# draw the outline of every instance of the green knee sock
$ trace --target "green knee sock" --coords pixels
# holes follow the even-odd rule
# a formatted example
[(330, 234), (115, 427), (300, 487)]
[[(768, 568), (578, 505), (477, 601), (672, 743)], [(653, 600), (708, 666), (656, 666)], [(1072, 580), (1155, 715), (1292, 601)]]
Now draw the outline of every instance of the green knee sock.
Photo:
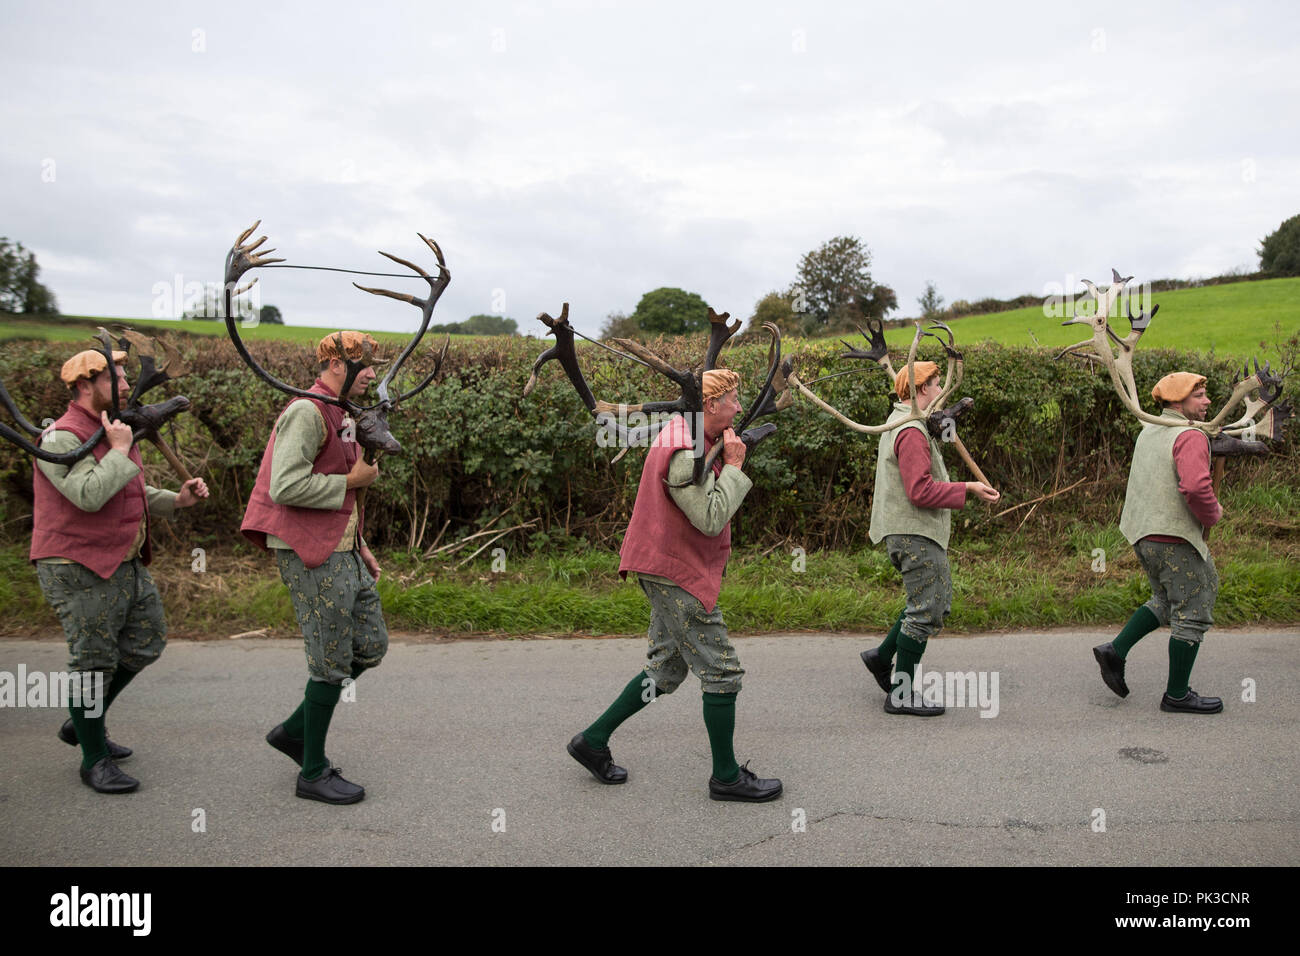
[(908, 635), (900, 631), (897, 641), (897, 657), (894, 677), (895, 685), (899, 680), (899, 674), (906, 674), (908, 679), (908, 687), (915, 693), (913, 685), (915, 669), (925, 650), (925, 644), (917, 641)]
[(713, 762), (713, 777), (721, 783), (734, 783), (739, 777), (739, 766), (735, 759), (733, 745), (736, 693), (715, 694), (705, 692), (703, 696), (703, 715), (711, 746)]
[(120, 693), (137, 675), (139, 671), (131, 670), (119, 665), (109, 683), (105, 697), (104, 708), (105, 712)]
[(312, 681), (308, 683), (305, 693), (304, 708), (304, 759), (301, 774), (307, 780), (315, 780), (328, 769), (329, 764), (325, 757), (325, 742), (330, 721), (342, 690), (341, 686)]
[(883, 660), (892, 660), (896, 651), (898, 639), (901, 632), (901, 627), (905, 614), (905, 608), (900, 614), (877, 651)]
[[(283, 726), (287, 734), (295, 740), (303, 740), (305, 735), (305, 718), (306, 696), (304, 692), (304, 698), (290, 717), (283, 722)], [(309, 679), (306, 689), (310, 689), (312, 683)]]
[(1190, 675), (1199, 647), (1199, 643), (1188, 642), (1172, 637), (1169, 641), (1169, 672), (1166, 693), (1171, 699), (1180, 699), (1186, 696), (1189, 690)]
[(619, 725), (643, 708), (648, 702), (650, 684), (645, 683), (650, 679), (642, 670), (625, 687), (614, 702), (593, 724), (582, 732), (587, 744), (595, 749), (602, 749), (608, 746), (609, 737)]
[(71, 704), (69, 711), (82, 752), (82, 769), (90, 770), (96, 763), (109, 755), (106, 742), (103, 713), (98, 717), (87, 717), (85, 708)]
[(1115, 650), (1121, 658), (1125, 658), (1134, 645), (1144, 636), (1159, 627), (1159, 622), (1154, 614), (1146, 605), (1141, 605), (1131, 616), (1119, 634), (1112, 643)]

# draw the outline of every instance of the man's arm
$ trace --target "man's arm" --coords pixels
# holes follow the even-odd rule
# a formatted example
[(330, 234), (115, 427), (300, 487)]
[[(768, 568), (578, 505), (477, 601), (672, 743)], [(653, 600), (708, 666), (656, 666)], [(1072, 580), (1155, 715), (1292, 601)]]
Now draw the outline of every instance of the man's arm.
[[(692, 484), (694, 460), (690, 450), (684, 449), (673, 453), (668, 472), (669, 494), (694, 527), (707, 536), (712, 537), (719, 535), (737, 510), (752, 485), (752, 481), (737, 466), (726, 464), (717, 477), (708, 469), (703, 485)], [(684, 482), (688, 483), (683, 487), (670, 487)]]
[(301, 399), (290, 404), (277, 422), (269, 494), (275, 504), (337, 511), (343, 505), (347, 489), (347, 475), (336, 475), (314, 474), (312, 470), (317, 455), (325, 439), (325, 423), (320, 413), (309, 400)]
[(1222, 508), (1214, 492), (1210, 470), (1211, 460), (1208, 437), (1196, 430), (1190, 429), (1178, 436), (1173, 446), (1173, 455), (1179, 490), (1196, 520), (1207, 529), (1218, 523), (1222, 516)]
[[(70, 467), (37, 459), (37, 465), (45, 476), (64, 497), (81, 510), (92, 513), (97, 512), (111, 499), (136, 477), (140, 469), (122, 452), (113, 448), (97, 462), (92, 453)], [(41, 449), (58, 454), (74, 451), (82, 444), (72, 432), (55, 430), (47, 434), (41, 443)]]
[(176, 501), (178, 493), (146, 485), (146, 501), (148, 512), (153, 518), (169, 518), (173, 516), (177, 508)]
[(941, 509), (961, 509), (964, 505), (967, 492), (966, 482), (938, 482), (933, 479), (931, 468), (931, 454), (928, 440), (921, 430), (914, 428), (902, 428), (895, 438), (894, 449), (899, 465), (905, 491), (910, 502), (918, 508)]

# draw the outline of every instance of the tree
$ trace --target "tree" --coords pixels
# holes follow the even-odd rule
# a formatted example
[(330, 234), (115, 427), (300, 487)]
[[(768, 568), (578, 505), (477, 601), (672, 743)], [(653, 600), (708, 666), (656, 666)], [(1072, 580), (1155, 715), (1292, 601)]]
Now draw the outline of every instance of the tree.
[(606, 318), (599, 332), (599, 338), (603, 339), (616, 338), (633, 338), (641, 331), (630, 316), (620, 311), (615, 311), (607, 314)]
[(38, 281), (39, 268), (34, 254), (24, 248), (20, 242), (11, 242), (5, 237), (0, 237), (0, 312), (26, 314), (48, 314), (57, 312), (57, 304), (53, 293)]
[(682, 334), (707, 330), (709, 326), (708, 305), (699, 295), (676, 288), (663, 287), (644, 294), (631, 317), (641, 331), (665, 334)]
[(1271, 234), (1263, 240), (1259, 251), (1261, 271), (1281, 276), (1300, 275), (1300, 214), (1286, 220)]
[(485, 314), (477, 314), (462, 322), (437, 325), (431, 325), (427, 331), (436, 334), (469, 335), (517, 335), (517, 322), (504, 316)]
[(285, 325), (280, 310), (275, 305), (265, 305), (260, 308), (259, 313), (259, 324), (272, 324)]
[(917, 301), (922, 311), (922, 318), (930, 318), (940, 313), (944, 302), (943, 297), (939, 296), (935, 284), (927, 280), (924, 293)]
[(513, 335), (517, 333), (517, 321), (504, 316), (487, 314), (477, 314), (461, 323), (461, 334), (488, 335)]
[(793, 312), (793, 303), (791, 295), (773, 291), (760, 298), (754, 307), (754, 311), (748, 322), (747, 331), (758, 331), (766, 321), (776, 325), (783, 334), (796, 334), (802, 331), (801, 317)]
[(868, 247), (858, 237), (840, 236), (829, 240), (817, 249), (806, 254), (800, 260), (796, 282), (790, 291), (795, 310), (803, 314), (804, 331), (810, 334), (826, 334), (846, 330), (863, 317), (883, 318), (887, 312), (897, 308), (897, 299), (892, 289), (874, 283), (870, 274), (871, 255)]

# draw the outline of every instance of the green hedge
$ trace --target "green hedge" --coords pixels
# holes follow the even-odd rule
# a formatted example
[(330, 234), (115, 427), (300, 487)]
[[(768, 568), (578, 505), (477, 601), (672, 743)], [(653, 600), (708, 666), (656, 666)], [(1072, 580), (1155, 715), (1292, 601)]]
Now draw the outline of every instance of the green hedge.
[[(498, 544), (513, 551), (616, 543), (630, 515), (645, 452), (636, 448), (614, 464), (615, 450), (598, 446), (595, 427), (557, 363), (547, 364), (531, 397), (521, 398), (533, 359), (553, 340), (514, 337), (452, 343), (444, 379), (398, 411), (391, 423), (405, 454), (380, 459), (381, 473), (368, 507), (368, 539), (384, 548), (427, 547), (446, 523), (445, 542), (496, 519), (497, 529), (537, 519), (526, 535), (509, 535)], [(1029, 500), (1085, 477), (1096, 480), (1085, 491), (1053, 499), (1037, 511), (1065, 524), (1087, 508), (1103, 515), (1115, 510), (1139, 424), (1122, 410), (1105, 373), (1072, 360), (1054, 361), (1052, 351), (983, 345), (965, 346), (966, 378), (956, 397), (971, 396), (976, 404), (960, 428), (964, 443), (1005, 497), (999, 508)], [(745, 463), (756, 484), (732, 527), (750, 545), (795, 541), (807, 548), (862, 546), (866, 541), (877, 439), (855, 434), (802, 400), (773, 419), (779, 428)], [(252, 376), (227, 340), (183, 335), (177, 340), (193, 371), (174, 386), (194, 403), (170, 431), (194, 473), (204, 475), (214, 494), (210, 504), (182, 513), (166, 532), (195, 543), (233, 542), (270, 428), (287, 399)], [(67, 399), (56, 370), (75, 349), (66, 343), (10, 343), (0, 360), (0, 376), (29, 418), (58, 417)], [(672, 399), (676, 388), (649, 370), (584, 344), (579, 354), (596, 397), (611, 401)], [(31, 458), (0, 441), (0, 536), (16, 542), (30, 531)], [(860, 422), (882, 422), (890, 400), (885, 373), (874, 369), (814, 385), (816, 393)], [(1147, 351), (1136, 354), (1135, 377), (1145, 390), (1169, 370), (1190, 369), (1207, 375), (1216, 409), (1228, 395), (1235, 370), (1231, 362), (1187, 352)], [(312, 352), (297, 344), (254, 342), (249, 347), (268, 371), (305, 388), (315, 376)], [(803, 381), (852, 366), (833, 342), (798, 343), (793, 358)], [(766, 364), (766, 345), (754, 342), (726, 349), (721, 362), (742, 375), (742, 402), (753, 399)], [(1294, 450), (1277, 459), (1233, 465), (1233, 481), (1248, 480), (1262, 469), (1293, 482), (1300, 470)], [(679, 368), (702, 358), (703, 339), (650, 343)], [(974, 538), (1024, 517), (1026, 509), (993, 523), (987, 510), (969, 510)], [(159, 454), (146, 450), (151, 481), (176, 487)], [(409, 384), (431, 366), (427, 346), (403, 377)], [(949, 467), (954, 481), (969, 477), (950, 450)]]

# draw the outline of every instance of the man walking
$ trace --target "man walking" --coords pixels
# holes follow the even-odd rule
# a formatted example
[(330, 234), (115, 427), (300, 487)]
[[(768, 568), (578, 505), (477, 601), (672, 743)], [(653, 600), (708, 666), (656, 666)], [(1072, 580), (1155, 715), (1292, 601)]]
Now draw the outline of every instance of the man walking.
[[(295, 795), (332, 804), (351, 804), (364, 799), (364, 788), (344, 778), (325, 756), (326, 735), (345, 680), (354, 681), (364, 670), (377, 666), (387, 652), (388, 635), (375, 585), (382, 572), (362, 536), (363, 520), (356, 493), (376, 481), (379, 467), (366, 462), (342, 408), (316, 399), (296, 398), (282, 412), (269, 439), (240, 531), (251, 541), (274, 552), (282, 580), (288, 589), (304, 639), (309, 678), (300, 704), (290, 717), (270, 731), (265, 740), (300, 765)], [(316, 350), (320, 373), (309, 392), (337, 398), (347, 379), (346, 357), (357, 361), (378, 344), (371, 336), (349, 330), (324, 336)], [(376, 375), (368, 365), (358, 372), (347, 397), (363, 395)]]
[(1173, 372), (1159, 380), (1151, 395), (1163, 404), (1162, 416), (1169, 425), (1145, 423), (1135, 445), (1120, 526), (1150, 581), (1153, 596), (1132, 615), (1115, 640), (1093, 648), (1105, 684), (1122, 698), (1130, 693), (1124, 675), (1126, 657), (1136, 643), (1157, 627), (1170, 626), (1168, 679), (1159, 709), (1166, 712), (1211, 714), (1223, 711), (1221, 698), (1200, 696), (1190, 688), (1190, 675), (1202, 639), (1213, 622), (1212, 613), (1220, 582), (1206, 543), (1206, 533), (1222, 518), (1222, 509), (1212, 486), (1209, 439), (1204, 432), (1184, 422), (1204, 421), (1210, 402), (1205, 389), (1206, 377), (1188, 372)]
[[(882, 644), (859, 655), (888, 696), (883, 707), (886, 713), (931, 716), (944, 714), (944, 705), (923, 700), (914, 688), (915, 670), (930, 638), (941, 630), (952, 601), (951, 574), (946, 552), (950, 534), (950, 510), (963, 507), (969, 493), (989, 502), (996, 502), (1001, 494), (981, 481), (949, 482), (940, 447), (922, 420), (913, 420), (880, 435), (869, 535), (874, 544), (884, 540), (891, 562), (902, 575), (906, 596), (905, 607)], [(941, 393), (938, 365), (925, 360), (914, 364), (917, 406), (923, 412)], [(896, 402), (886, 425), (911, 415), (912, 386), (907, 365), (895, 377)]]
[[(149, 517), (170, 517), (177, 508), (191, 507), (210, 493), (201, 477), (186, 481), (178, 494), (145, 485), (142, 459), (128, 424), (109, 420), (114, 376), (119, 396), (128, 394), (124, 351), (112, 351), (112, 369), (101, 351), (85, 350), (66, 361), (60, 373), (72, 396), (66, 411), (43, 437), (41, 449), (58, 455), (73, 452), (102, 427), (105, 433), (91, 454), (70, 466), (38, 460), (34, 475), (33, 534), (30, 557), (35, 562), (42, 592), (59, 617), (69, 646), (70, 670), (80, 675), (82, 696), (70, 703), (70, 717), (57, 734), (65, 743), (82, 748), (81, 780), (99, 793), (122, 793), (137, 790), (139, 781), (123, 772), (116, 763), (133, 755), (132, 749), (109, 741), (105, 728), (105, 711), (139, 672), (159, 658), (165, 646), (166, 625), (160, 596), (146, 567), (152, 560)], [(96, 679), (106, 686), (101, 700), (88, 692)]]
[(736, 761), (733, 748), (736, 700), (743, 673), (716, 602), (730, 551), (730, 520), (753, 484), (742, 470), (747, 448), (730, 427), (742, 410), (738, 397), (739, 375), (727, 369), (704, 371), (702, 425), (706, 450), (722, 440), (724, 449), (700, 485), (693, 484), (693, 435), (685, 417), (676, 417), (661, 431), (647, 455), (632, 516), (621, 552), (620, 575), (635, 572), (651, 606), (648, 661), (612, 704), (594, 723), (571, 739), (567, 752), (603, 784), (624, 784), (628, 771), (614, 764), (608, 742), (614, 730), (658, 695), (671, 694), (692, 670), (703, 688), (703, 716), (712, 751), (711, 800), (763, 802), (782, 795), (781, 780), (761, 778)]

